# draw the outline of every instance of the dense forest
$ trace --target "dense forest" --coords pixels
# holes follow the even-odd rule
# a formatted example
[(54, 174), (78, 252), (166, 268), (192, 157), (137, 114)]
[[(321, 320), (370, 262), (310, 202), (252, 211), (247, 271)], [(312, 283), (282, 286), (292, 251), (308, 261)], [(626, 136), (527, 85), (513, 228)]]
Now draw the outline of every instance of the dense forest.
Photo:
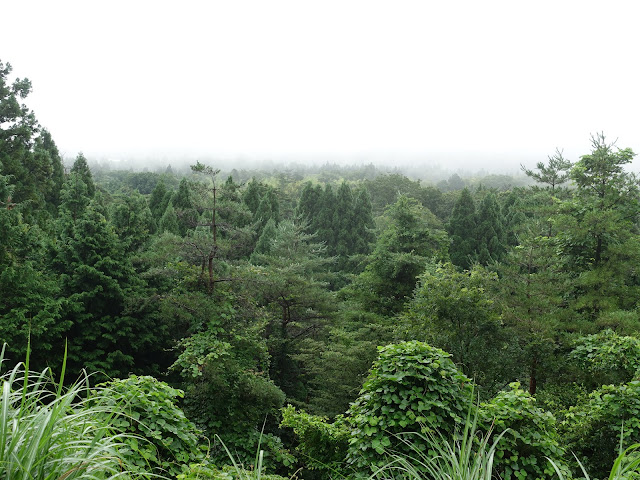
[[(8, 377), (27, 357), (29, 370), (52, 372), (60, 382), (58, 394), (88, 371), (89, 386), (64, 408), (69, 413), (111, 404), (119, 413), (107, 417), (110, 430), (127, 434), (119, 452), (131, 462), (131, 475), (159, 474), (181, 479), (297, 476), (304, 479), (390, 477), (389, 459), (436, 455), (433, 444), (461, 437), (464, 426), (475, 426), (477, 444), (496, 441), (492, 472), (506, 480), (583, 476), (578, 460), (594, 479), (607, 476), (620, 450), (640, 441), (640, 271), (640, 197), (637, 177), (626, 169), (636, 154), (599, 134), (593, 135), (591, 150), (572, 163), (558, 151), (522, 174), (530, 183), (504, 175), (470, 179), (455, 175), (434, 184), (383, 171), (372, 165), (224, 172), (198, 161), (187, 171), (142, 172), (94, 168), (81, 152), (66, 166), (53, 139), (23, 102), (32, 87), (27, 79), (10, 80), (11, 66), (0, 63), (0, 340), (5, 343), (3, 389), (19, 388), (24, 377)], [(13, 440), (0, 421), (0, 455)], [(3, 396), (1, 409), (25, 407), (19, 394), (13, 402)], [(428, 478), (428, 461), (414, 467)]]

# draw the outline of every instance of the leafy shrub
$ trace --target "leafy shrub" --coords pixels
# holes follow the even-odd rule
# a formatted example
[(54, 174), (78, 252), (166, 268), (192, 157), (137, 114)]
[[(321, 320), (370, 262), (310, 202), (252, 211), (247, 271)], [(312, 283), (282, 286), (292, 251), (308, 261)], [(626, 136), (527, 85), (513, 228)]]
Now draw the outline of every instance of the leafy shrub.
[(515, 382), (510, 384), (511, 390), (499, 392), (490, 402), (480, 404), (479, 410), (480, 423), (484, 430), (493, 429), (493, 435), (503, 435), (497, 444), (494, 463), (496, 471), (503, 480), (548, 479), (555, 475), (554, 467), (546, 460), (551, 457), (563, 472), (569, 472), (562, 459), (565, 452), (559, 444), (555, 425), (556, 421), (552, 414), (535, 406), (535, 399), (529, 394), (521, 389), (519, 383)]
[(637, 374), (640, 367), (640, 339), (630, 336), (623, 336), (616, 334), (613, 330), (607, 329), (597, 334), (584, 336), (578, 339), (570, 357), (578, 363), (589, 375), (591, 379), (599, 384), (610, 383), (621, 383), (629, 381)]
[(183, 396), (183, 392), (149, 376), (137, 376), (133, 375), (126, 379), (119, 379), (99, 385), (100, 389), (94, 394), (93, 403), (98, 406), (119, 412), (112, 420), (112, 424), (118, 432), (129, 434), (123, 438), (128, 447), (120, 451), (135, 465), (142, 471), (149, 469), (156, 473), (166, 472), (174, 476), (181, 471), (181, 465), (201, 461), (204, 457), (204, 453), (198, 446), (202, 434), (174, 402)]
[(562, 425), (563, 432), (568, 449), (573, 452), (591, 474), (598, 478), (602, 478), (607, 475), (619, 451), (621, 435), (623, 449), (633, 444), (640, 442), (640, 381), (632, 381), (627, 384), (617, 385), (606, 385), (593, 392), (580, 403), (569, 410)]
[[(127, 460), (120, 455), (124, 439), (122, 435), (114, 435), (109, 420), (115, 410), (107, 406), (91, 404), (86, 401), (87, 389), (87, 377), (74, 383), (67, 389), (63, 388), (63, 379), (56, 385), (50, 368), (38, 373), (29, 371), (28, 364), (20, 363), (0, 376), (1, 395), (0, 406), (0, 477), (7, 480), (39, 480), (60, 479), (69, 480), (95, 478), (105, 480), (119, 478), (134, 478)], [(4, 360), (4, 347), (0, 355), (0, 366)]]
[(296, 450), (304, 457), (303, 462), (308, 469), (326, 472), (333, 472), (339, 469), (345, 459), (349, 437), (349, 431), (342, 416), (338, 416), (334, 423), (330, 423), (326, 417), (311, 415), (303, 411), (297, 411), (293, 406), (289, 405), (282, 409), (283, 418), (280, 426), (292, 428), (297, 437), (298, 443)]
[(443, 435), (453, 434), (456, 425), (464, 420), (470, 406), (472, 386), (470, 379), (457, 370), (448, 353), (422, 342), (412, 341), (380, 347), (378, 360), (374, 364), (358, 398), (349, 411), (348, 421), (351, 428), (351, 436), (349, 440), (348, 461), (359, 469), (375, 469), (385, 464), (385, 451), (390, 449), (399, 454), (413, 455), (416, 448), (420, 451), (427, 450), (428, 445), (416, 442), (411, 449), (395, 435), (407, 430), (426, 433), (436, 430)]
[[(257, 445), (261, 443), (269, 460), (269, 467), (279, 464), (289, 466), (294, 460), (283, 446), (280, 438), (272, 433), (263, 433), (259, 428), (264, 422), (277, 417), (284, 400), (284, 394), (269, 378), (267, 372), (257, 370), (254, 358), (247, 358), (251, 352), (258, 356), (263, 353), (247, 341), (242, 350), (236, 349), (205, 334), (192, 336), (186, 349), (176, 364), (185, 380), (186, 390), (185, 409), (191, 418), (204, 428), (209, 436), (218, 435), (240, 461), (245, 464), (254, 457)], [(226, 452), (214, 444), (210, 453), (214, 463), (223, 463), (227, 458)], [(185, 358), (194, 358), (191, 363)], [(271, 429), (272, 425), (266, 425)]]

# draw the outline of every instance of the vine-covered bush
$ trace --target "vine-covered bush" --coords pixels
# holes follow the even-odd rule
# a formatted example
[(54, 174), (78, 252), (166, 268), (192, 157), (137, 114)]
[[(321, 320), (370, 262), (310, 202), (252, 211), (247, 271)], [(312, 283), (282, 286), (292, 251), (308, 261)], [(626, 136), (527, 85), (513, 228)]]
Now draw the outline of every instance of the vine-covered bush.
[(574, 453), (585, 466), (590, 475), (597, 478), (603, 478), (607, 476), (615, 459), (618, 455), (621, 435), (624, 449), (640, 441), (640, 381), (633, 381), (626, 384), (618, 385), (606, 385), (593, 392), (579, 404), (569, 410), (562, 425), (565, 439), (568, 449)]
[(133, 375), (126, 379), (117, 379), (99, 386), (92, 403), (120, 413), (111, 419), (112, 426), (120, 432), (132, 436), (124, 436), (124, 441), (129, 448), (120, 452), (142, 471), (150, 471), (175, 475), (180, 472), (182, 465), (200, 461), (204, 458), (204, 453), (199, 447), (201, 433), (174, 402), (183, 396), (183, 392), (149, 376), (137, 376)]
[(618, 335), (612, 329), (607, 329), (597, 334), (580, 337), (576, 342), (574, 348), (569, 357), (577, 362), (580, 367), (588, 374), (591, 381), (599, 384), (622, 383), (630, 381), (640, 371), (640, 339), (635, 337)]
[(528, 480), (549, 479), (556, 474), (547, 458), (553, 459), (557, 466), (568, 473), (568, 469), (563, 461), (564, 451), (559, 445), (555, 419), (552, 414), (535, 406), (535, 399), (521, 388), (519, 383), (515, 382), (510, 384), (511, 390), (499, 392), (490, 402), (480, 404), (479, 410), (480, 423), (483, 430), (488, 432), (491, 427), (493, 436), (504, 433), (497, 446), (494, 461), (494, 468), (502, 480)]
[(302, 411), (297, 411), (292, 405), (282, 408), (282, 419), (281, 426), (292, 428), (295, 434), (298, 443), (296, 450), (301, 456), (300, 460), (305, 467), (311, 470), (316, 470), (324, 472), (333, 472), (339, 469), (345, 458), (349, 439), (349, 430), (342, 416), (338, 416), (334, 422), (330, 424), (326, 417), (315, 416)]
[(446, 436), (454, 432), (456, 424), (464, 420), (469, 409), (472, 398), (472, 381), (456, 368), (448, 353), (420, 341), (411, 341), (379, 347), (379, 358), (374, 364), (358, 398), (349, 411), (348, 421), (351, 428), (347, 461), (360, 470), (374, 469), (385, 464), (385, 451), (391, 450), (400, 454), (415, 455), (416, 451), (428, 450), (428, 444), (415, 444), (410, 447), (396, 435), (409, 431), (426, 433), (436, 430)]

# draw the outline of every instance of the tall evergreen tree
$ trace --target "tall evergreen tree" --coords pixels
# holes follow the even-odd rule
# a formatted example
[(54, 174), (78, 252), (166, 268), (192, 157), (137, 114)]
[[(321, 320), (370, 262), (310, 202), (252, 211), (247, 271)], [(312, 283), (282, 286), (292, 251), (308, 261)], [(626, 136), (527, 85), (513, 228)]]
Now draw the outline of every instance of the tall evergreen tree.
[(272, 187), (268, 187), (261, 197), (258, 207), (254, 214), (254, 221), (257, 225), (257, 232), (259, 235), (269, 219), (273, 219), (277, 226), (280, 221), (280, 210), (278, 198), (275, 189)]
[(164, 213), (160, 220), (158, 226), (158, 230), (160, 233), (167, 232), (175, 234), (178, 234), (180, 229), (179, 224), (178, 218), (172, 202), (170, 201), (166, 208)]
[(366, 254), (370, 253), (374, 238), (373, 230), (375, 226), (372, 211), (372, 205), (369, 193), (366, 188), (359, 188), (355, 197), (353, 211), (353, 236), (354, 242), (352, 248), (352, 254)]
[(450, 251), (451, 262), (455, 265), (465, 270), (469, 269), (477, 258), (478, 242), (476, 235), (477, 226), (476, 221), (476, 212), (475, 203), (471, 194), (467, 188), (464, 188), (461, 193), (454, 207), (448, 226), (448, 232), (451, 240)]
[(184, 236), (188, 230), (196, 227), (198, 222), (198, 215), (193, 201), (191, 197), (191, 193), (188, 179), (184, 178), (180, 182), (179, 187), (176, 193), (172, 198), (173, 207), (177, 216), (178, 228), (178, 233), (182, 236)]
[(242, 199), (249, 209), (253, 216), (255, 215), (257, 210), (260, 203), (260, 200), (266, 188), (263, 184), (259, 182), (253, 177), (251, 181), (247, 185), (247, 186), (242, 195)]
[(92, 198), (95, 193), (95, 186), (90, 168), (89, 168), (86, 157), (81, 153), (79, 153), (75, 160), (70, 172), (76, 174), (80, 177), (87, 187), (87, 191), (88, 195)]
[(494, 192), (489, 192), (483, 199), (478, 210), (476, 223), (477, 223), (475, 234), (478, 245), (478, 262), (485, 266), (494, 261), (500, 261), (505, 253), (505, 233), (502, 214)]
[(448, 237), (440, 221), (416, 200), (405, 196), (400, 196), (397, 202), (387, 208), (385, 216), (386, 228), (378, 238), (366, 268), (345, 291), (358, 299), (366, 310), (384, 315), (393, 315), (401, 311), (402, 307), (415, 288), (417, 278), (424, 270), (429, 262), (445, 260), (448, 255)]
[(69, 348), (68, 363), (70, 368), (78, 372), (84, 367), (93, 372), (102, 372), (110, 376), (120, 376), (128, 374), (134, 366), (134, 358), (140, 348), (148, 347), (144, 340), (154, 335), (151, 326), (127, 315), (125, 307), (128, 298), (132, 296), (138, 281), (130, 262), (112, 226), (100, 212), (93, 200), (73, 223), (67, 215), (61, 218), (62, 227), (53, 264), (55, 270), (60, 274), (62, 293), (65, 298), (63, 316), (72, 322), (68, 334)]
[(347, 257), (353, 252), (355, 243), (354, 226), (354, 200), (351, 188), (347, 183), (343, 181), (337, 191), (335, 208), (334, 213), (334, 238), (332, 242), (335, 246), (335, 252), (338, 257), (341, 265), (345, 263)]
[(326, 283), (321, 279), (329, 261), (324, 254), (324, 247), (314, 241), (314, 236), (304, 232), (304, 226), (285, 219), (279, 224), (268, 254), (256, 254), (251, 257), (254, 263), (252, 288), (260, 303), (271, 311), (271, 318), (267, 331), (269, 350), (272, 357), (271, 376), (279, 387), (292, 399), (304, 400), (307, 392), (303, 381), (301, 367), (294, 357), (299, 351), (300, 341), (306, 337), (319, 332), (327, 322), (335, 304), (332, 294), (326, 290)]
[(48, 361), (55, 360), (55, 351), (64, 343), (64, 333), (68, 326), (68, 320), (62, 316), (60, 295), (57, 276), (48, 271), (44, 262), (46, 237), (38, 227), (24, 223), (20, 210), (28, 205), (17, 204), (12, 201), (12, 187), (8, 183), (8, 177), (0, 175), (0, 266), (0, 339), (8, 344), (7, 358), (17, 361), (25, 358), (29, 341), (32, 349), (31, 362), (36, 369), (44, 368)]
[(136, 190), (124, 190), (115, 196), (113, 202), (110, 206), (110, 218), (121, 241), (128, 250), (135, 251), (139, 249), (150, 237), (151, 232), (154, 230), (154, 223), (151, 212), (145, 198)]
[(167, 188), (163, 180), (160, 180), (153, 189), (149, 202), (149, 207), (156, 222), (158, 222), (164, 213), (168, 204), (171, 199), (172, 193)]

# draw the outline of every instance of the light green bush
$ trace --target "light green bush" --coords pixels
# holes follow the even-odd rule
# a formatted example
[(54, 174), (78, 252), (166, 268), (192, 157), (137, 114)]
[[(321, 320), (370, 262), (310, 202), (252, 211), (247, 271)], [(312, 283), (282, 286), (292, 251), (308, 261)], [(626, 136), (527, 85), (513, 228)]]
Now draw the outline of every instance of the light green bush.
[(391, 450), (398, 454), (413, 455), (416, 449), (421, 452), (430, 449), (427, 443), (416, 442), (410, 447), (396, 437), (399, 433), (409, 431), (428, 433), (437, 431), (446, 436), (453, 433), (456, 425), (464, 422), (472, 399), (472, 381), (456, 368), (448, 353), (422, 342), (412, 341), (380, 347), (378, 360), (374, 364), (358, 398), (349, 410), (348, 420), (351, 431), (347, 461), (359, 470), (375, 470), (389, 461), (386, 452)]
[(142, 471), (148, 470), (157, 473), (167, 473), (174, 476), (181, 471), (181, 466), (200, 461), (204, 458), (204, 451), (198, 446), (201, 441), (203, 448), (207, 446), (201, 432), (185, 415), (175, 402), (183, 396), (183, 391), (171, 387), (167, 384), (149, 376), (138, 376), (132, 375), (126, 379), (117, 379), (100, 385), (93, 395), (93, 402), (107, 411), (118, 411), (117, 415), (113, 416), (111, 423), (116, 430), (124, 435), (125, 448), (121, 449), (121, 454), (126, 456), (131, 464), (135, 465)]

